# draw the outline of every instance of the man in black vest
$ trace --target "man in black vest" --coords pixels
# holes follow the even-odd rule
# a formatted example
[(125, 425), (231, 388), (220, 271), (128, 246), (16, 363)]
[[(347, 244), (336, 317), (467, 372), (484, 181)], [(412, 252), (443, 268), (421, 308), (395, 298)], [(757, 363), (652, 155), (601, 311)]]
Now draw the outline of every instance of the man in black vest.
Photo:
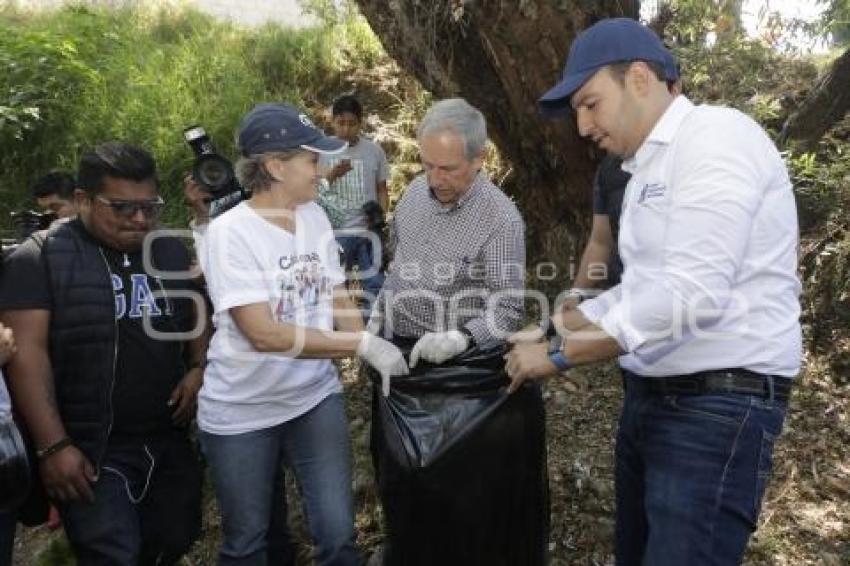
[(16, 409), (21, 413), (37, 450), (40, 475), (48, 495), (59, 505), (65, 527), (79, 564), (173, 564), (199, 535), (201, 470), (185, 430), (194, 413), (197, 392), (202, 382), (208, 334), (199, 293), (193, 288), (188, 272), (189, 256), (182, 242), (159, 236), (142, 245), (155, 226), (164, 201), (159, 195), (154, 160), (144, 149), (112, 141), (82, 155), (75, 198), (80, 218), (60, 222), (27, 240), (8, 258), (0, 284), (0, 307), (3, 323), (14, 330), (20, 349), (7, 368)]

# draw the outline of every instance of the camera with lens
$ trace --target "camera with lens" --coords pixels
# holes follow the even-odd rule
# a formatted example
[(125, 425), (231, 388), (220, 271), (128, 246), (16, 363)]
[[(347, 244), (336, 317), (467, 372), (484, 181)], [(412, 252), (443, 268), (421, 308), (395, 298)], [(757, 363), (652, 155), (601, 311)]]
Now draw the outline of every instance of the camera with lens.
[(371, 200), (365, 203), (362, 207), (362, 211), (366, 219), (367, 228), (379, 235), (383, 235), (386, 225), (384, 211), (378, 202)]
[[(361, 209), (365, 217), (367, 229), (373, 232), (380, 239), (382, 251), (387, 249), (387, 226), (384, 211), (380, 204), (377, 201), (371, 200), (364, 203)], [(384, 252), (379, 259), (381, 271), (386, 271), (388, 260), (388, 255)]]
[(53, 221), (57, 219), (56, 214), (49, 212), (41, 213), (31, 210), (23, 210), (19, 211), (14, 211), (10, 213), (15, 230), (15, 238), (4, 238), (2, 241), (2, 253), (5, 255), (10, 252), (27, 238), (34, 233), (49, 228)]
[(237, 181), (232, 163), (217, 152), (212, 142), (203, 127), (196, 125), (184, 129), (184, 138), (195, 154), (195, 160), (192, 169), (192, 176), (194, 180), (208, 195), (209, 213), (210, 217), (215, 217), (236, 205), (248, 196), (246, 192)]

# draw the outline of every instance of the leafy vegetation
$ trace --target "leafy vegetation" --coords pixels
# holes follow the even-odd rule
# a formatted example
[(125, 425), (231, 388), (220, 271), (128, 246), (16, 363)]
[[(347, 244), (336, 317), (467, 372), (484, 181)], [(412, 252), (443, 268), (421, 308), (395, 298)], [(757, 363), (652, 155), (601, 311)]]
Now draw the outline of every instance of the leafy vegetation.
[(27, 189), (36, 178), (53, 167), (73, 169), (83, 149), (108, 139), (122, 139), (150, 149), (157, 159), (167, 202), (166, 223), (183, 220), (179, 183), (192, 158), (182, 138), (182, 130), (192, 124), (203, 124), (221, 152), (232, 156), (234, 133), (239, 117), (257, 101), (278, 100), (316, 107), (328, 98), (327, 93), (339, 80), (343, 68), (371, 66), (382, 51), (367, 25), (351, 16), (314, 28), (294, 30), (271, 25), (253, 31), (218, 21), (191, 9), (112, 10), (75, 6), (48, 13), (29, 13), (7, 8), (0, 12), (0, 166), (0, 228), (8, 224), (8, 211), (28, 204)]
[[(372, 33), (348, 3), (337, 11), (334, 0), (309, 0), (308, 6), (323, 24), (314, 29), (294, 31), (271, 26), (255, 30), (240, 29), (192, 11), (109, 11), (78, 7), (40, 15), (0, 10), (0, 215), (26, 201), (26, 189), (35, 177), (54, 165), (73, 168), (82, 148), (109, 138), (128, 139), (152, 149), (158, 160), (169, 205), (167, 222), (183, 222), (179, 180), (192, 159), (180, 136), (184, 126), (203, 123), (222, 152), (233, 156), (233, 133), (239, 116), (257, 100), (287, 100), (319, 109), (340, 92), (355, 91), (365, 103), (368, 130), (384, 145), (393, 164), (392, 188), (396, 194), (419, 168), (415, 139), (415, 126), (432, 97), (389, 61)], [(850, 553), (845, 537), (850, 520), (847, 460), (850, 352), (850, 120), (834, 127), (812, 152), (783, 147), (797, 194), (802, 233), (801, 260), (807, 366), (777, 451), (775, 474), (746, 564), (847, 563)], [(550, 383), (547, 396), (552, 523), (553, 564), (605, 563), (611, 556), (613, 488), (612, 434), (620, 399), (619, 378), (611, 366), (575, 371), (570, 379)], [(684, 68), (684, 92), (695, 101), (729, 105), (749, 113), (776, 136), (790, 113), (803, 102), (825, 62), (776, 51), (742, 37), (721, 1), (678, 0), (667, 30)], [(368, 453), (369, 394), (353, 363), (344, 362), (341, 368), (346, 391), (354, 445), (358, 538), (367, 553), (381, 543), (381, 512), (373, 486)], [(209, 493), (205, 505), (205, 535), (187, 561), (213, 564), (221, 525), (214, 499)], [(40, 559), (42, 564), (69, 563), (67, 544), (55, 535)], [(294, 487), (290, 486), (294, 525), (304, 564), (309, 548)], [(832, 30), (848, 18), (836, 9), (821, 24)], [(707, 33), (728, 31), (710, 47), (705, 44)], [(496, 180), (512, 165), (505, 162), (493, 170)], [(846, 0), (829, 0), (831, 6), (846, 6)], [(50, 537), (27, 533), (41, 543)]]

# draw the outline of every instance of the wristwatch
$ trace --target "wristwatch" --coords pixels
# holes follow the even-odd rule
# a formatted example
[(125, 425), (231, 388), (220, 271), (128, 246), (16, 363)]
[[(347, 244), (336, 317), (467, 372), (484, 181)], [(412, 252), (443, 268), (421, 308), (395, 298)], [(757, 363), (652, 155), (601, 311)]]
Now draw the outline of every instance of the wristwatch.
[(554, 335), (549, 341), (549, 346), (547, 351), (550, 361), (555, 365), (559, 372), (565, 371), (573, 367), (573, 365), (568, 359), (562, 350), (564, 339), (559, 335)]

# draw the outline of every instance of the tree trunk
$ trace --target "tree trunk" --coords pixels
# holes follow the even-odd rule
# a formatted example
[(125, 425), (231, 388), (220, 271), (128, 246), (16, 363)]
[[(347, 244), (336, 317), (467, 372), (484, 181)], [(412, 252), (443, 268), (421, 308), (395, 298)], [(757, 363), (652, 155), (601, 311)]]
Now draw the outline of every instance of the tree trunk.
[(589, 230), (591, 183), (596, 159), (589, 145), (577, 135), (574, 119), (545, 120), (537, 111), (536, 100), (560, 78), (570, 44), (577, 33), (603, 17), (637, 15), (640, 0), (355, 0), (388, 53), (438, 98), (462, 96), (482, 111), (487, 118), (490, 137), (514, 169), (505, 190), (516, 199), (527, 223), (529, 261), (554, 261), (559, 273), (552, 283), (563, 284), (571, 261), (577, 262), (576, 249)]
[(811, 149), (828, 130), (845, 116), (850, 108), (850, 90), (847, 86), (850, 82), (850, 48), (833, 62), (828, 72), (820, 79), (799, 110), (790, 116), (784, 126), (780, 136), (780, 144), (784, 145), (789, 140), (800, 142), (804, 149)]

